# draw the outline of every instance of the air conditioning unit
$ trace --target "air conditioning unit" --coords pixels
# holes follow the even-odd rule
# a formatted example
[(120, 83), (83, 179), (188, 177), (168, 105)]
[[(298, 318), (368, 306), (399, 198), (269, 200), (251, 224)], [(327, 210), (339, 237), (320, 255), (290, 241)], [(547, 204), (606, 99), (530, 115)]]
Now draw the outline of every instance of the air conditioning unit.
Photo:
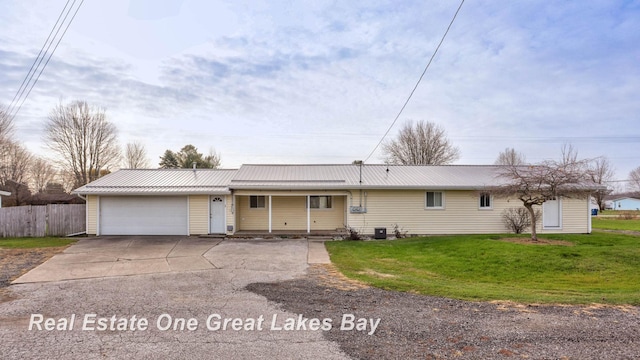
[(365, 207), (359, 206), (350, 206), (350, 213), (358, 214), (365, 213), (367, 212)]

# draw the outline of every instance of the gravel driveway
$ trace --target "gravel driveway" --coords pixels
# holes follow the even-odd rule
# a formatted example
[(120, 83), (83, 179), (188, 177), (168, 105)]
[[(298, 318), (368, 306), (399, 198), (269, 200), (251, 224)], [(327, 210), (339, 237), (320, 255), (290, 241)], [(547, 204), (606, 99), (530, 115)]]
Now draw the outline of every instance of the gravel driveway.
[[(277, 359), (428, 359), (451, 358), (474, 359), (640, 359), (640, 309), (636, 307), (619, 307), (524, 306), (511, 304), (478, 303), (386, 291), (362, 286), (344, 279), (329, 265), (306, 265), (307, 241), (255, 242), (225, 241), (204, 256), (217, 267), (211, 270), (14, 285), (6, 289), (11, 292), (0, 305), (0, 359), (49, 359), (53, 358), (88, 359), (121, 358), (150, 359), (164, 358)], [(53, 330), (28, 329), (34, 313), (54, 320)], [(109, 318), (115, 315), (116, 325), (101, 331), (95, 322), (83, 329), (83, 318)], [(229, 319), (227, 330), (217, 329), (207, 320), (216, 314)], [(354, 316), (364, 329), (340, 329), (344, 316)], [(148, 320), (148, 329), (131, 329), (133, 316)], [(333, 326), (323, 329), (310, 329), (312, 320), (327, 321)], [(250, 326), (250, 319), (265, 318), (263, 330)], [(64, 328), (64, 320), (76, 315), (74, 329)], [(192, 331), (186, 323), (194, 318), (198, 325)], [(287, 331), (286, 324), (290, 321), (296, 325)], [(125, 328), (119, 328), (120, 319), (125, 319)], [(274, 315), (277, 319), (273, 328), (270, 323)], [(243, 324), (234, 329), (236, 319)]]
[(324, 334), (327, 338), (338, 343), (344, 352), (356, 359), (440, 359), (445, 358), (468, 359), (640, 359), (640, 319), (638, 307), (529, 306), (504, 303), (470, 302), (358, 287), (342, 281), (327, 273), (327, 268), (313, 266), (307, 278), (269, 284), (263, 283), (249, 285), (248, 289), (282, 305), (285, 310), (315, 317), (331, 317), (336, 324), (346, 312), (361, 318), (381, 318), (377, 332), (370, 336), (355, 332), (341, 331), (335, 328)]

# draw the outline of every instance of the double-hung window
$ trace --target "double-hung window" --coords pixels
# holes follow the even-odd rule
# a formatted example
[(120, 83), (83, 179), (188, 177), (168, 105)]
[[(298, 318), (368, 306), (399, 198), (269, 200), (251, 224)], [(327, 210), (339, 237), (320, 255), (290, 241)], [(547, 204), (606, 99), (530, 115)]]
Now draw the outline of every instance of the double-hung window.
[(479, 197), (479, 208), (484, 210), (491, 209), (492, 209), (492, 198), (490, 194), (488, 193), (481, 193)]
[(313, 209), (331, 209), (332, 207), (332, 197), (330, 196), (310, 196), (310, 208)]
[(428, 191), (426, 192), (425, 201), (425, 208), (430, 209), (444, 209), (444, 196), (443, 192), (439, 191)]
[(265, 208), (265, 196), (257, 196), (251, 195), (253, 196), (250, 196), (249, 206), (252, 210), (253, 209)]

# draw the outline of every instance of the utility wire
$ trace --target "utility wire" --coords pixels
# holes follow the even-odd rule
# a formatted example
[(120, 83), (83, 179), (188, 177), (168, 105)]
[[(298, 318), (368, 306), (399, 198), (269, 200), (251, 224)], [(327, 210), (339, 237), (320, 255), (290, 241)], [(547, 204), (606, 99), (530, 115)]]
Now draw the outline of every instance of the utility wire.
[[(11, 119), (13, 120), (20, 110), (33, 89), (38, 81), (44, 70), (47, 66), (53, 55), (57, 49), (60, 43), (64, 37), (68, 29), (75, 18), (80, 8), (83, 4), (85, 0), (81, 0), (73, 15), (67, 24), (62, 34), (58, 40), (53, 50), (49, 55), (45, 63), (39, 72), (35, 80), (31, 85), (31, 86), (26, 94), (22, 99), (22, 101), (19, 106), (11, 116), (10, 114)], [(45, 52), (45, 56), (48, 51), (63, 25), (73, 8), (75, 4), (76, 0), (72, 4), (69, 8), (63, 20), (55, 34), (51, 42)], [(44, 54), (41, 59), (31, 77), (27, 83), (27, 87), (33, 76), (44, 58)]]
[(445, 39), (456, 18), (464, 3), (464, 0), (462, 0), (453, 17), (441, 39), (418, 80), (411, 92), (393, 121), (385, 133), (377, 144), (374, 148), (365, 159), (364, 162), (366, 163), (382, 143), (399, 118), (415, 92), (435, 57), (438, 51)]
[[(28, 84), (33, 76), (31, 73), (37, 71), (37, 66), (35, 71), (34, 67), (40, 58), (45, 48), (49, 42), (54, 31), (57, 28), (61, 18), (69, 4), (70, 0), (67, 0), (65, 6), (60, 13), (56, 22), (52, 28), (46, 40), (42, 46), (37, 56), (31, 66), (23, 81), (10, 103), (7, 109), (7, 114), (11, 113), (12, 109), (15, 105), (14, 102), (20, 101), (20, 98), (24, 92)], [(29, 81), (26, 80), (29, 79)]]

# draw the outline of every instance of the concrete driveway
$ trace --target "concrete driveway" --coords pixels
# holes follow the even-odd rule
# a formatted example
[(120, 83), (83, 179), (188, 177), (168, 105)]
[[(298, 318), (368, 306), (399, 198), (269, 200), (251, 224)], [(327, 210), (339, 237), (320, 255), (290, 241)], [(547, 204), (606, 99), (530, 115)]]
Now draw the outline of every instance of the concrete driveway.
[[(256, 270), (279, 270), (298, 260), (279, 246), (271, 246), (278, 240), (225, 240), (225, 246), (216, 249), (223, 239), (176, 236), (105, 236), (97, 238), (83, 239), (34, 269), (15, 280), (12, 284), (55, 281), (133, 275), (215, 269), (241, 266)], [(306, 259), (312, 263), (328, 263), (329, 259), (322, 242), (309, 242)], [(264, 256), (258, 257), (251, 256), (258, 248)]]
[[(0, 359), (47, 359), (60, 357), (90, 359), (119, 358), (153, 359), (212, 358), (235, 359), (348, 359), (337, 344), (323, 337), (323, 331), (304, 326), (286, 330), (286, 322), (300, 322), (300, 315), (283, 311), (279, 305), (245, 289), (249, 283), (282, 281), (305, 276), (311, 254), (323, 244), (304, 240), (258, 241), (199, 239), (173, 237), (159, 238), (119, 237), (81, 240), (58, 259), (54, 258), (37, 269), (50, 270), (76, 266), (86, 269), (78, 272), (69, 271), (67, 276), (87, 277), (70, 281), (53, 281), (58, 275), (52, 274), (49, 281), (16, 284), (6, 288), (0, 306)], [(133, 318), (147, 320), (148, 326), (142, 329), (132, 325)], [(132, 276), (129, 270), (141, 261), (139, 269), (150, 273)], [(43, 319), (42, 329), (32, 324), (40, 315)], [(227, 328), (217, 327), (216, 318), (221, 324), (228, 318)], [(254, 324), (264, 318), (263, 327), (250, 326), (253, 320)], [(88, 276), (102, 268), (104, 276)], [(107, 329), (99, 328), (99, 319), (104, 319)], [(44, 327), (46, 321), (57, 324), (51, 328)], [(90, 269), (93, 260), (98, 260), (96, 269)], [(130, 264), (128, 269), (119, 263)], [(118, 325), (110, 326), (111, 319)]]

